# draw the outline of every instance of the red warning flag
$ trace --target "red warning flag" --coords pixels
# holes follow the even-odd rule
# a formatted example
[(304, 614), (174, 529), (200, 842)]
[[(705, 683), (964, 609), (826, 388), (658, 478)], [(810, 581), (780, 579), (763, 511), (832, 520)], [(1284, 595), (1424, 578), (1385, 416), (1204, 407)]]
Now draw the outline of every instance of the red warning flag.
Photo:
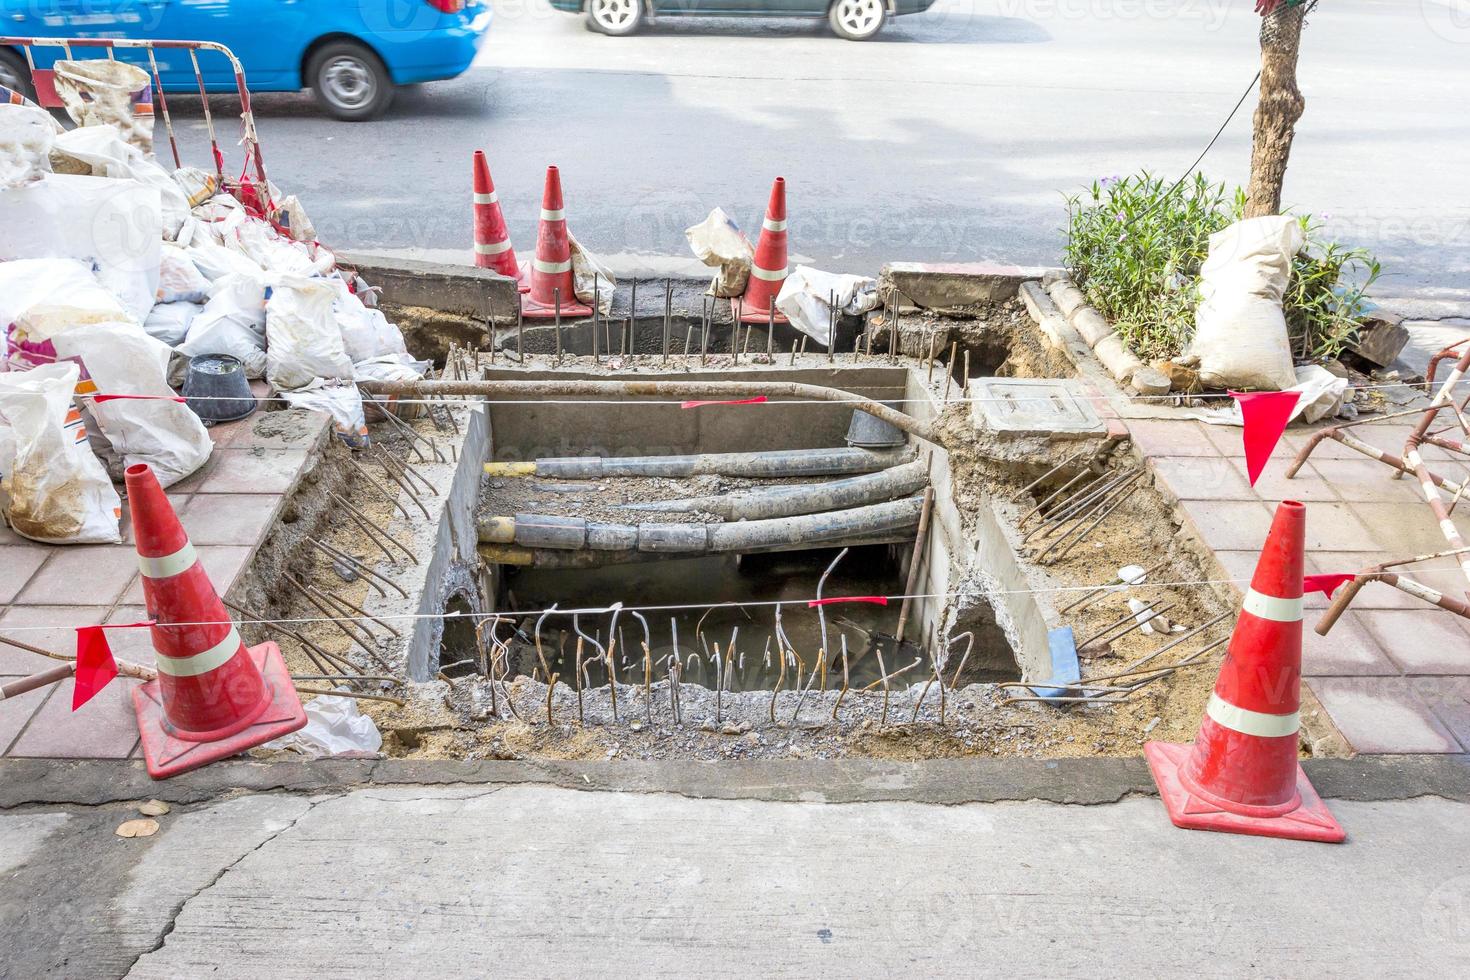
[(1229, 395), (1238, 402), (1243, 420), (1243, 440), (1249, 483), (1254, 486), (1281, 437), (1299, 398), (1299, 393), (1294, 391), (1242, 393), (1231, 391)]
[(77, 658), (72, 710), (76, 711), (98, 693), (119, 673), (106, 638), (103, 625), (77, 627)]
[(1328, 573), (1324, 574), (1303, 576), (1303, 593), (1320, 592), (1330, 599), (1338, 587), (1356, 577), (1353, 573)]

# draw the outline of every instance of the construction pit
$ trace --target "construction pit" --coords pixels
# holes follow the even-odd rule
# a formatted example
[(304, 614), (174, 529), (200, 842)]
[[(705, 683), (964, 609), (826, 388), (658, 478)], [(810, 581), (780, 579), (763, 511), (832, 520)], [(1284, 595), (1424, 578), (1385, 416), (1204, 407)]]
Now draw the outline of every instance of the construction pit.
[[(790, 328), (736, 328), (707, 302), (683, 311), (664, 308), (561, 325), (465, 324), (443, 344), (439, 385), (398, 394), (365, 453), (330, 445), (232, 597), (249, 641), (278, 640), (294, 674), (354, 692), (393, 757), (459, 759), (879, 758), (1137, 756), (1145, 740), (1192, 741), (1234, 622), (1235, 600), (1211, 572), (1209, 552), (1185, 530), (1093, 386), (1012, 297), (947, 313), (906, 310), (840, 323), (834, 352), (803, 350)], [(1303, 754), (1338, 754), (1338, 744), (1313, 711), (1303, 712)], [(1124, 586), (1118, 576), (1129, 565), (1146, 572), (1145, 584)], [(459, 346), (474, 329), (487, 329), (486, 350)]]

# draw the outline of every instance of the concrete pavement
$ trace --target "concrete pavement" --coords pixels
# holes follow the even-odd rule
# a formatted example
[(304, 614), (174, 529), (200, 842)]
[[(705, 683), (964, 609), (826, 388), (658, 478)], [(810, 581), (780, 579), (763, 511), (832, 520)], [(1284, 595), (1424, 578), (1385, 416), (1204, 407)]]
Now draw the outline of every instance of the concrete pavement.
[[(1073, 976), (1128, 973), (1395, 976), (1456, 973), (1470, 962), (1470, 835), (1462, 759), (1315, 763), (1312, 774), (1350, 837), (1341, 847), (1188, 832), (1170, 826), (1157, 799), (1136, 794), (1069, 806), (1026, 798), (1050, 793), (1042, 779), (985, 789), (1002, 772), (1055, 765), (1015, 760), (974, 763), (645, 767), (572, 763), (378, 764), (385, 784), (331, 785), (363, 762), (285, 768), (322, 780), (311, 791), (239, 792), (175, 806), (154, 838), (119, 840), (112, 829), (135, 813), (107, 783), (117, 764), (79, 764), (49, 771), (78, 790), (89, 780), (99, 805), (23, 807), (0, 812), (0, 929), (7, 938), (0, 976), (283, 977), (498, 975), (503, 976)], [(267, 779), (270, 766), (231, 763), (156, 786), (162, 792)], [(1092, 781), (1128, 788), (1130, 759)], [(954, 802), (966, 794), (1015, 802)], [(27, 773), (8, 762), (7, 784)]]
[[(884, 260), (997, 260), (1056, 265), (1063, 240), (1063, 197), (1098, 177), (1146, 168), (1172, 178), (1188, 167), (1241, 94), (1258, 66), (1256, 14), (1235, 0), (940, 0), (929, 14), (895, 20), (875, 42), (845, 43), (816, 21), (670, 19), (628, 39), (589, 34), (576, 16), (554, 12), (541, 0), (495, 0), (498, 17), (477, 67), (460, 79), (405, 91), (382, 122), (349, 125), (326, 120), (305, 96), (262, 96), (256, 105), (267, 159), (279, 183), (303, 196), (324, 240), (355, 248), (467, 254), (469, 157), (475, 147), (487, 148), (517, 246), (531, 249), (543, 167), (552, 161), (563, 168), (571, 230), (625, 272), (664, 273), (689, 266), (682, 230), (720, 203), (748, 228), (757, 226), (772, 175), (788, 176), (795, 257), (841, 271), (874, 273)], [(1470, 129), (1462, 95), (1470, 86), (1470, 20), (1454, 0), (1325, 2), (1306, 29), (1300, 73), (1307, 100), (1285, 189), (1288, 203), (1324, 217), (1334, 236), (1377, 249), (1388, 271), (1379, 293), (1445, 299), (1470, 292), (1470, 217), (1460, 162)], [(1250, 101), (1204, 161), (1207, 174), (1237, 183), (1247, 176)], [(196, 117), (185, 125), (197, 147), (201, 123)]]
[(120, 841), (111, 831), (129, 813), (119, 808), (0, 815), (6, 976), (195, 977), (208, 974), (287, 977), (488, 975), (519, 976), (973, 976), (985, 973), (1047, 977), (1129, 973), (1402, 976), (1455, 971), (1470, 961), (1470, 833), (1465, 804), (1433, 798), (1333, 805), (1351, 838), (1341, 847), (1177, 831), (1151, 798), (1078, 808), (1038, 802), (944, 806), (895, 802), (836, 805), (695, 799), (671, 794), (611, 794), (532, 785), (381, 788), (320, 796), (248, 795), (170, 813), (156, 838)]

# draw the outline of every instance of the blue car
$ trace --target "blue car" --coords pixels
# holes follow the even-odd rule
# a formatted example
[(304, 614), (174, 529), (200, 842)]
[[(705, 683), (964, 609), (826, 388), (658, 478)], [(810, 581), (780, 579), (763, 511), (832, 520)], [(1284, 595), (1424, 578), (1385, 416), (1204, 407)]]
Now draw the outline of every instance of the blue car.
[[(390, 104), (397, 86), (457, 77), (471, 65), (493, 17), (487, 0), (101, 0), (0, 0), (0, 35), (25, 37), (162, 39), (215, 41), (230, 47), (241, 60), (251, 92), (297, 91), (310, 87), (325, 110), (337, 119), (362, 120), (378, 117)], [(186, 50), (159, 49), (156, 56), (165, 93), (198, 91), (193, 65)], [(197, 59), (208, 92), (233, 92), (237, 86), (227, 59), (205, 51)], [(0, 45), (0, 85), (28, 92), (28, 67), (20, 50)], [(37, 68), (47, 68), (63, 54), (58, 47), (34, 47)], [(145, 51), (119, 51), (118, 57), (148, 67)]]

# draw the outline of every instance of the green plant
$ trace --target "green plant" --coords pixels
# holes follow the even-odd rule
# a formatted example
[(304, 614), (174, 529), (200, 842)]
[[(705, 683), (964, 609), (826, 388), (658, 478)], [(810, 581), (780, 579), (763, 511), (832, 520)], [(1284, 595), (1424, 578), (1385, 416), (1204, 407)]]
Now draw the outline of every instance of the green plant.
[[(1146, 360), (1180, 355), (1193, 335), (1200, 266), (1208, 255), (1209, 237), (1242, 217), (1246, 194), (1198, 175), (1171, 192), (1168, 183), (1145, 172), (1134, 176), (1105, 178), (1093, 183), (1086, 193), (1067, 198), (1068, 236), (1065, 255), (1072, 277), (1092, 304), (1110, 320), (1127, 346)], [(1294, 259), (1292, 277), (1283, 301), (1292, 347), (1304, 357), (1333, 357), (1354, 338), (1365, 311), (1364, 293), (1379, 275), (1379, 264), (1368, 251), (1321, 240), (1321, 226), (1302, 216), (1307, 245)]]

